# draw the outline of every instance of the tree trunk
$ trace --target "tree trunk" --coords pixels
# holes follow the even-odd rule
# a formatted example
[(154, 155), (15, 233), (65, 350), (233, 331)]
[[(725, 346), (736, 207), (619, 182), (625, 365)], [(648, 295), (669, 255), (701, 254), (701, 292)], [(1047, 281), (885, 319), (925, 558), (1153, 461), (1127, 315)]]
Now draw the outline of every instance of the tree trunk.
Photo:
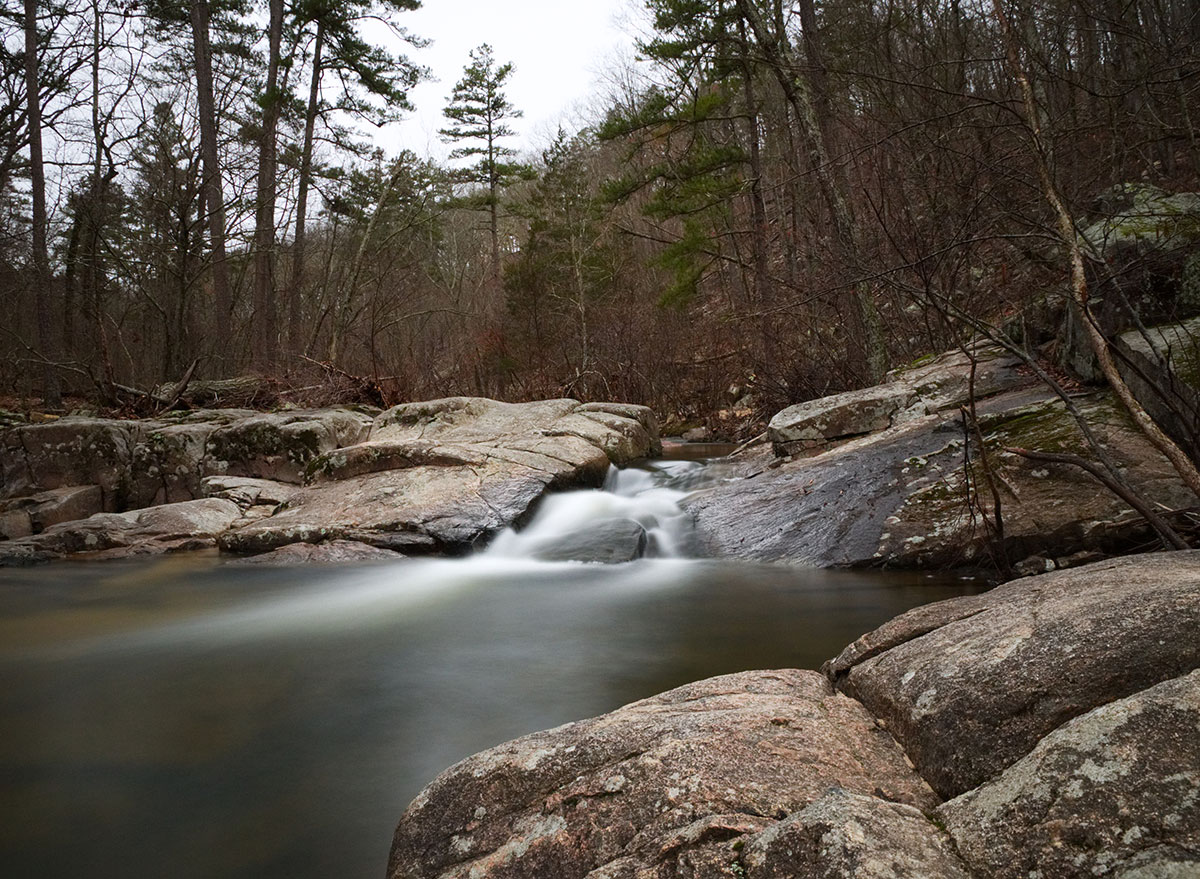
[[(752, 0), (736, 0), (741, 15), (749, 25), (763, 55), (785, 96), (794, 109), (808, 152), (808, 156), (820, 190), (832, 216), (839, 261), (846, 271), (854, 271), (860, 250), (859, 235), (844, 189), (834, 173), (830, 160), (822, 125), (805, 76), (794, 76), (791, 70), (799, 65), (789, 63), (784, 35), (775, 35), (767, 27)], [(882, 382), (886, 369), (887, 359), (882, 326), (870, 287), (864, 283), (855, 283), (854, 288), (854, 303), (863, 334), (865, 379), (870, 383)]]
[(487, 165), (489, 181), (489, 215), (492, 261), (492, 281), (498, 288), (500, 276), (500, 254), (498, 228), (498, 161), (492, 122), (489, 117), (487, 137)]
[(1059, 235), (1068, 251), (1070, 264), (1070, 297), (1103, 375), (1140, 430), (1150, 443), (1167, 457), (1183, 482), (1200, 497), (1200, 471), (1183, 450), (1162, 431), (1136, 399), (1121, 375), (1114, 361), (1109, 343), (1101, 331), (1090, 310), (1088, 289), (1083, 255), (1074, 221), (1054, 182), (1046, 156), (1045, 140), (1038, 107), (1031, 82), (1021, 64), (1016, 38), (999, 0), (992, 0), (993, 11), (1006, 42), (1008, 66), (1020, 89), (1032, 148), (1032, 153), (1043, 194), (1055, 215)]
[(61, 390), (54, 362), (57, 357), (57, 346), (53, 336), (50, 300), (51, 276), (47, 240), (47, 214), (42, 135), (42, 123), (38, 61), (37, 0), (24, 0), (25, 83), (27, 94), (27, 116), (30, 150), (30, 168), (32, 207), (32, 254), (36, 316), (41, 357), (44, 361), (42, 373), (44, 405), (48, 408), (61, 407)]
[(268, 33), (268, 70), (263, 106), (263, 121), (259, 152), (259, 165), (256, 200), (255, 250), (254, 254), (255, 278), (254, 298), (256, 322), (258, 326), (257, 338), (253, 340), (255, 360), (260, 367), (271, 370), (278, 362), (278, 323), (274, 284), (275, 246), (275, 219), (277, 167), (277, 151), (276, 134), (282, 101), (279, 91), (280, 50), (283, 21), (283, 0), (269, 0), (270, 13)]
[(231, 323), (233, 306), (225, 244), (225, 215), (221, 174), (218, 152), (218, 142), (210, 38), (210, 10), (207, 0), (192, 0), (190, 11), (199, 121), (201, 133), (201, 155), (204, 167), (203, 186), (210, 240), (214, 309), (213, 335), (216, 350), (228, 352), (231, 339)]
[(287, 292), (288, 318), (288, 351), (292, 354), (301, 354), (301, 300), (303, 289), (306, 252), (306, 225), (308, 193), (311, 183), (315, 124), (319, 103), (319, 96), (322, 71), (324, 36), (324, 22), (318, 19), (313, 51), (313, 63), (308, 102), (306, 112), (297, 197), (295, 234), (292, 249), (292, 270)]

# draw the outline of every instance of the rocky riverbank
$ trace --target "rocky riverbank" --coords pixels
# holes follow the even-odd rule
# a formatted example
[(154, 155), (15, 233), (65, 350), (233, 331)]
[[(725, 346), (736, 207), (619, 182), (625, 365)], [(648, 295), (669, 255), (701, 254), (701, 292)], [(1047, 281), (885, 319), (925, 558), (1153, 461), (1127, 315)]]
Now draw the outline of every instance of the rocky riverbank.
[[(1066, 567), (1156, 543), (1143, 518), (1078, 467), (1034, 462), (1007, 450), (1013, 447), (1092, 457), (1066, 405), (1012, 357), (993, 347), (952, 353), (894, 373), (884, 385), (791, 406), (771, 419), (767, 442), (743, 457), (739, 479), (726, 481), (692, 497), (686, 504), (712, 554), (754, 560), (825, 565), (996, 569), (1001, 556), (1019, 572), (1027, 574)], [(1072, 400), (1131, 485), (1165, 509), (1189, 509), (1196, 501), (1163, 458), (1135, 428), (1109, 392), (1090, 390), (1075, 394)], [(978, 432), (963, 413), (973, 386)], [(1002, 533), (995, 522), (992, 486), (1001, 499)], [(980, 439), (988, 452), (986, 468), (980, 459)]]
[(862, 637), (819, 671), (752, 671), (695, 683), (594, 718), (515, 740), (452, 766), (418, 796), (398, 823), (389, 866), (392, 879), (491, 879), (539, 876), (589, 879), (851, 877), (878, 879), (905, 877), (1192, 877), (1200, 871), (1200, 551), (1123, 558), (1010, 582), (989, 593), (917, 608)]
[[(609, 466), (657, 454), (661, 448), (655, 417), (647, 407), (559, 400), (511, 404), (476, 398), (449, 399), (401, 405), (383, 412), (337, 409), (258, 413), (242, 410), (202, 410), (137, 422), (72, 416), (45, 424), (13, 426), (0, 432), (0, 545), (0, 563), (18, 564), (83, 553), (97, 559), (219, 546), (235, 553), (261, 553), (297, 544), (337, 544), (336, 551), (315, 554), (348, 561), (360, 546), (363, 558), (392, 554), (462, 553), (523, 518), (546, 490), (600, 484)], [(310, 559), (314, 553), (291, 550), (284, 558)]]
[[(476, 398), (451, 398), (378, 411), (345, 408), (257, 413), (244, 410), (199, 410), (139, 422), (76, 417), (0, 430), (0, 564), (24, 563), (82, 553), (105, 558), (217, 546), (228, 552), (257, 555), (303, 544), (322, 550), (292, 549), (272, 558), (286, 562), (468, 551), (524, 517), (546, 490), (601, 484), (606, 468), (660, 453), (656, 417), (646, 407), (558, 400), (511, 404)], [(737, 458), (736, 477), (695, 494), (686, 502), (705, 550), (715, 556), (827, 566), (1003, 568), (1029, 573), (1065, 567), (1154, 544), (1144, 519), (1076, 467), (1028, 461), (1006, 450), (1015, 446), (1050, 452), (1086, 453), (1083, 438), (1065, 406), (1013, 358), (994, 348), (947, 354), (893, 374), (884, 385), (791, 406), (772, 418), (767, 441)], [(1104, 391), (1087, 391), (1072, 399), (1132, 485), (1165, 509), (1187, 509), (1195, 499)], [(962, 409), (974, 394), (978, 430), (966, 422)], [(996, 526), (992, 488), (1002, 500), (1002, 534)]]

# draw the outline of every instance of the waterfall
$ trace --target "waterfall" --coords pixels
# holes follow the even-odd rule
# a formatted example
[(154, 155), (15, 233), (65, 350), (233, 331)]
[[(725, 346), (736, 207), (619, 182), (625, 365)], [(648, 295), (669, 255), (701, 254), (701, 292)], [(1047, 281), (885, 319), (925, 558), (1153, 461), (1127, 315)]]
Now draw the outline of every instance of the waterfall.
[(610, 468), (602, 489), (581, 490), (552, 494), (544, 498), (527, 524), (519, 529), (507, 529), (496, 537), (483, 555), (490, 558), (528, 558), (554, 560), (571, 559), (573, 550), (579, 560), (627, 561), (637, 557), (678, 558), (691, 554), (691, 518), (679, 503), (695, 487), (706, 468), (700, 461), (653, 461), (641, 467), (625, 469)]

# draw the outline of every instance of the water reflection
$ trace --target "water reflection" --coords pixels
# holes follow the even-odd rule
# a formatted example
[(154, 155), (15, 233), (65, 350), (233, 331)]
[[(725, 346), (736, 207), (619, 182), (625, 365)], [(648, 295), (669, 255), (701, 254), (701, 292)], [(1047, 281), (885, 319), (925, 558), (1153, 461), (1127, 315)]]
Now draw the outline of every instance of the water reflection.
[[(494, 553), (462, 561), (411, 561), (355, 568), (256, 569), (229, 566), (211, 554), (117, 565), (61, 565), (5, 573), (0, 598), (0, 875), (50, 877), (375, 877), (382, 875), (393, 825), (415, 791), (452, 762), (511, 737), (605, 711), (691, 680), (750, 668), (815, 667), (853, 638), (908, 607), (970, 591), (973, 584), (957, 581), (662, 558), (615, 566), (545, 563)], [(677, 493), (718, 474), (675, 461), (629, 479)]]
[(113, 569), (63, 565), (20, 573), (3, 595), (5, 651), (0, 662), (0, 873), (17, 876), (380, 876), (393, 823), (418, 787), (456, 759), (516, 735), (595, 714), (696, 678), (753, 667), (816, 666), (849, 640), (904, 608), (964, 591), (964, 583), (679, 560), (648, 560), (617, 568), (519, 563), (489, 572), (447, 562), (404, 563), (351, 570), (269, 571), (234, 568), (202, 559)]

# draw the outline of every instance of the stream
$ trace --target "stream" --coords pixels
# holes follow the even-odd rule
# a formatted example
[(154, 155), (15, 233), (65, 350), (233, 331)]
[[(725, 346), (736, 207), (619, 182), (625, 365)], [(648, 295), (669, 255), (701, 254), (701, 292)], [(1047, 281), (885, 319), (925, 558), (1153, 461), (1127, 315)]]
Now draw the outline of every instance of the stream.
[[(605, 712), (692, 680), (745, 669), (818, 666), (857, 636), (910, 607), (979, 590), (977, 583), (944, 577), (805, 569), (701, 559), (679, 499), (725, 474), (719, 462), (663, 460), (611, 473), (605, 488), (547, 497), (524, 529), (499, 535), (489, 548), (467, 559), (402, 561), (350, 567), (270, 568), (234, 565), (210, 552), (131, 562), (71, 562), (0, 573), (0, 875), (16, 877), (344, 878), (383, 877), (393, 827), (410, 799), (442, 769), (470, 754), (522, 734)], [(636, 520), (647, 533), (647, 558), (615, 565), (539, 561), (536, 557), (563, 535), (616, 519)]]

